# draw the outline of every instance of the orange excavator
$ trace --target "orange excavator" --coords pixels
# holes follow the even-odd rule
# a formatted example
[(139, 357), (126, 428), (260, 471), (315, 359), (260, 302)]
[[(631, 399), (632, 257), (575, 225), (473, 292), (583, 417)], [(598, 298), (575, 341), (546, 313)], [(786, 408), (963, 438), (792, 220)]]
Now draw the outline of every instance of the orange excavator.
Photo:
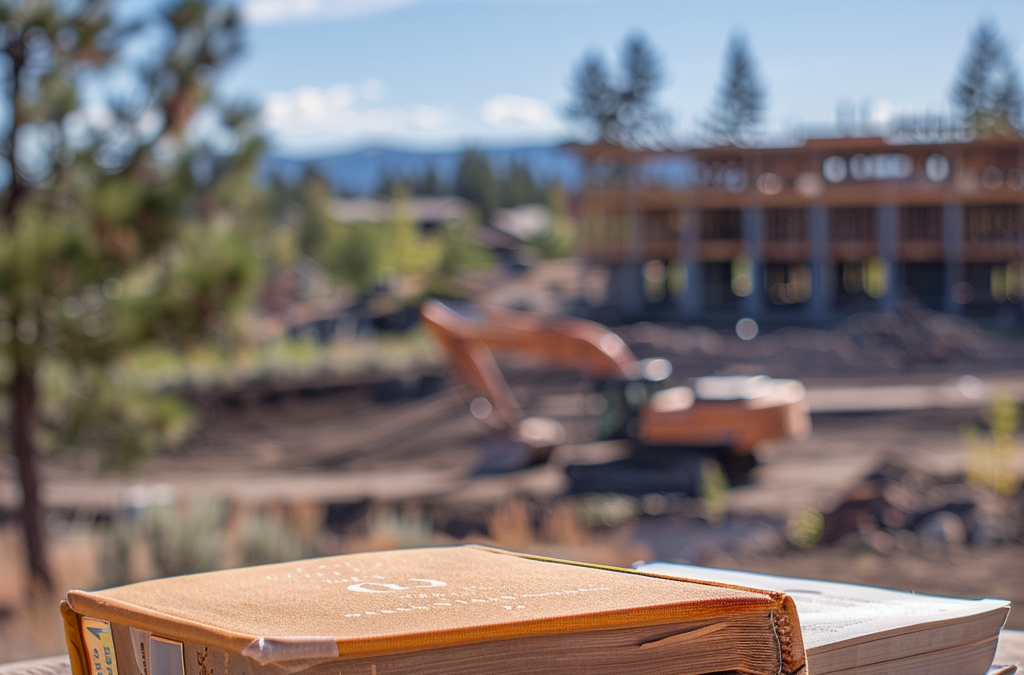
[(435, 300), (427, 300), (420, 309), (421, 319), (442, 349), (474, 415), (506, 442), (511, 468), (545, 461), (553, 448), (565, 440), (564, 430), (556, 420), (525, 416), (495, 360), (495, 354), (511, 354), (528, 357), (556, 367), (573, 369), (592, 379), (603, 398), (599, 440), (629, 439), (638, 447), (715, 449), (730, 479), (742, 481), (754, 464), (753, 451), (760, 443), (771, 440), (804, 437), (811, 431), (804, 387), (799, 381), (756, 377), (717, 376), (696, 378), (692, 386), (664, 387), (672, 367), (664, 358), (638, 360), (620, 337), (602, 325), (577, 318), (543, 317), (513, 310), (470, 306), (459, 310)]

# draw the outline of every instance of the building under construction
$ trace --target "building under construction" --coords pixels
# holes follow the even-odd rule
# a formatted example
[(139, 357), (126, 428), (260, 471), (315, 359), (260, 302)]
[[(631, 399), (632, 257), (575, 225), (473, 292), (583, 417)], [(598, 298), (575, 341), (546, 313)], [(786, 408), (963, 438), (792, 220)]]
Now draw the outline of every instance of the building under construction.
[(824, 321), (859, 310), (894, 311), (909, 298), (934, 309), (1019, 323), (1024, 319), (1020, 304), (1024, 291), (1024, 139), (1015, 136), (972, 139), (961, 136), (953, 140), (900, 142), (878, 137), (816, 138), (791, 147), (722, 147), (674, 151), (631, 150), (605, 144), (572, 147), (583, 159), (585, 184), (578, 203), (580, 251), (589, 272), (590, 303), (621, 319), (649, 318), (711, 320), (745, 316), (783, 321)]

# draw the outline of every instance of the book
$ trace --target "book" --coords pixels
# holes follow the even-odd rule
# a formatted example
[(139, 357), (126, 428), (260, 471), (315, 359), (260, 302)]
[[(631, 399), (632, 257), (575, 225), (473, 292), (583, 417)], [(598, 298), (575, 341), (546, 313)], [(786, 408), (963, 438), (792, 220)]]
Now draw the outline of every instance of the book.
[(771, 590), (784, 593), (794, 600), (800, 618), (808, 671), (813, 675), (982, 675), (991, 668), (999, 634), (1011, 607), (1007, 601), (992, 599), (970, 600), (923, 595), (866, 586), (667, 563), (652, 563), (638, 567), (640, 571), (681, 578)]
[(398, 675), (435, 672), (456, 675), (504, 673), (620, 675), (625, 672), (682, 675), (738, 671), (754, 675), (803, 674), (804, 650), (794, 604), (786, 595), (524, 555), (477, 546), (458, 546), (348, 555), (153, 580), (95, 592), (70, 591), (62, 608), (73, 675), (247, 675), (297, 673), (308, 675)]

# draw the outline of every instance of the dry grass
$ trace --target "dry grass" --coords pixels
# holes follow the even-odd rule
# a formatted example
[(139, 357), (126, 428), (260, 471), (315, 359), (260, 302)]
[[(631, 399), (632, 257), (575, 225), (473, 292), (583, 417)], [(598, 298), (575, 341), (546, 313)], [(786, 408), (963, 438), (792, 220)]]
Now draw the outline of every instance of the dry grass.
[[(340, 538), (323, 530), (324, 509), (316, 504), (270, 504), (259, 509), (231, 507), (204, 510), (179, 507), (181, 522), (187, 524), (199, 512), (217, 513), (217, 521), (202, 528), (186, 527), (189, 533), (203, 532), (202, 541), (188, 538), (182, 530), (146, 529), (147, 522), (174, 520), (174, 513), (144, 514), (132, 524), (114, 523), (111, 528), (73, 527), (53, 537), (49, 551), (58, 589), (53, 595), (28, 593), (23, 563), (23, 548), (19, 529), (13, 526), (0, 527), (0, 547), (6, 554), (0, 558), (0, 663), (62, 653), (65, 648), (58, 604), (70, 588), (90, 588), (153, 577), (167, 561), (192, 559), (195, 547), (216, 538), (221, 555), (218, 561), (206, 561), (211, 566), (229, 566), (274, 561), (340, 551), (354, 552), (461, 543), (437, 529), (419, 505), (377, 506), (352, 528), (352, 533)], [(615, 566), (627, 566), (635, 560), (651, 558), (650, 549), (632, 541), (632, 522), (627, 520), (613, 527), (590, 528), (582, 523), (578, 505), (566, 501), (543, 504), (515, 498), (492, 511), (486, 518), (486, 533), (469, 536), (464, 540), (528, 553)], [(115, 535), (128, 540), (128, 546), (111, 546)], [(114, 561), (110, 550), (120, 551), (122, 560)]]
[(53, 539), (50, 548), (51, 564), (54, 572), (56, 589), (52, 594), (29, 588), (27, 575), (23, 566), (24, 549), (20, 531), (16, 526), (8, 525), (0, 529), (0, 549), (5, 552), (0, 558), (0, 656), (0, 663), (58, 654), (66, 650), (61, 619), (58, 608), (60, 601), (69, 589), (94, 586), (98, 575), (98, 550), (96, 538), (80, 528), (74, 528)]

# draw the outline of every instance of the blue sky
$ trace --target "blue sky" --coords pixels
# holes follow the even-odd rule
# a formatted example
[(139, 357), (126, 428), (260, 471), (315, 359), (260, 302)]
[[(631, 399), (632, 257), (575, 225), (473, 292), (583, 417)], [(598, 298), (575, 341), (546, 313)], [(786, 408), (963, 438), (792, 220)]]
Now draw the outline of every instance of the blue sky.
[(678, 136), (692, 135), (715, 95), (728, 36), (736, 31), (746, 35), (768, 93), (766, 126), (772, 130), (834, 122), (837, 103), (845, 100), (876, 120), (904, 112), (947, 112), (949, 90), (972, 31), (982, 19), (995, 20), (1019, 66), (1024, 62), (1024, 4), (1021, 0), (816, 2), (805, 0), (720, 0), (700, 2), (677, 0), (240, 0), (248, 23), (246, 56), (220, 82), (223, 90), (262, 102), (264, 122), (278, 152), (308, 156), (372, 144), (448, 149), (471, 143), (498, 144), (557, 141), (566, 137), (565, 107), (571, 73), (586, 51), (602, 51), (612, 61), (628, 33), (643, 32), (661, 56), (667, 80), (659, 101), (672, 114)]

